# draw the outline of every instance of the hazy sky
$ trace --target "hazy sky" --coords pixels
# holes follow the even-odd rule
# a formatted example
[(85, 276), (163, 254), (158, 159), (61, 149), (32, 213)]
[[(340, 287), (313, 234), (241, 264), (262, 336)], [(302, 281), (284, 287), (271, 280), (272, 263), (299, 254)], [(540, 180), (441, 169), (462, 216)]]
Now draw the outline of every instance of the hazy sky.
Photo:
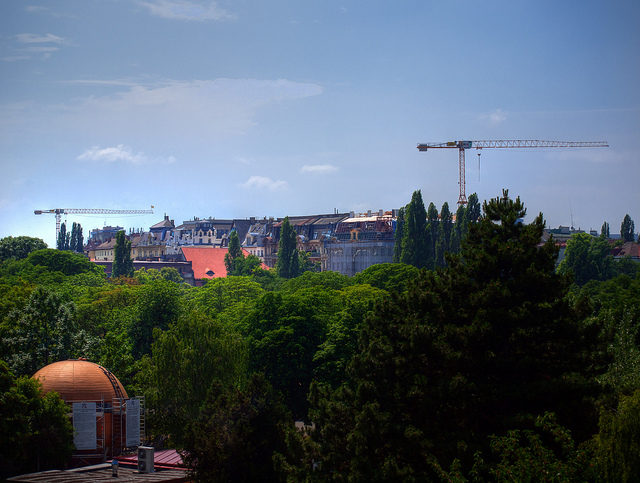
[(166, 213), (177, 222), (194, 217), (238, 218), (391, 209), (405, 205), (416, 188), (439, 208), (446, 200), (454, 212), (458, 194), (457, 150), (416, 151), (417, 143), (473, 139), (608, 140), (610, 149), (483, 150), (479, 171), (476, 151), (467, 151), (467, 193), (477, 192), (481, 200), (497, 196), (503, 187), (522, 198), (532, 216), (541, 211), (552, 228), (561, 224), (599, 230), (605, 219), (616, 234), (626, 212), (640, 228), (640, 1), (443, 1), (97, 0), (41, 1), (1, 0), (0, 11), (0, 236), (32, 235), (54, 244), (54, 216), (34, 216), (33, 209), (70, 208), (144, 209), (155, 204), (155, 215), (127, 218), (68, 216), (67, 222), (80, 221), (86, 231), (107, 224), (148, 228)]

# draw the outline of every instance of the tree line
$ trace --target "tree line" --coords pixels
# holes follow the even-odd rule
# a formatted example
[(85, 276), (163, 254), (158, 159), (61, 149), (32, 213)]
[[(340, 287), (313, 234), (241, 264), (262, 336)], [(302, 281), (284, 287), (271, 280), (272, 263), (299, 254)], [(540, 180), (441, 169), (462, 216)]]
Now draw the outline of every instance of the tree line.
[[(36, 241), (0, 240), (0, 253), (13, 253), (0, 263), (0, 356), (7, 364), (3, 398), (15, 396), (35, 370), (54, 360), (82, 356), (106, 366), (120, 378), (129, 394), (147, 397), (149, 443), (183, 450), (195, 481), (633, 481), (640, 472), (640, 375), (639, 323), (640, 283), (637, 266), (628, 261), (621, 270), (577, 272), (556, 266), (558, 249), (552, 240), (541, 244), (544, 221), (542, 214), (525, 224), (526, 206), (506, 192), (480, 206), (476, 200), (457, 210), (454, 222), (447, 207), (425, 209), (418, 191), (403, 211), (396, 241), (397, 263), (375, 265), (351, 278), (334, 272), (299, 271), (301, 259), (290, 236), (283, 236), (283, 265), (270, 271), (255, 267), (240, 275), (210, 280), (202, 287), (188, 287), (174, 271), (142, 270), (111, 279), (81, 255), (42, 248)], [(22, 431), (11, 406), (0, 401), (3, 436)], [(230, 241), (228, 268), (242, 270), (244, 254)], [(4, 445), (1, 456), (15, 458), (14, 473), (29, 467)], [(61, 464), (59, 454), (46, 460), (49, 466)], [(27, 397), (42, 402), (36, 387)], [(614, 268), (623, 262), (608, 260)]]

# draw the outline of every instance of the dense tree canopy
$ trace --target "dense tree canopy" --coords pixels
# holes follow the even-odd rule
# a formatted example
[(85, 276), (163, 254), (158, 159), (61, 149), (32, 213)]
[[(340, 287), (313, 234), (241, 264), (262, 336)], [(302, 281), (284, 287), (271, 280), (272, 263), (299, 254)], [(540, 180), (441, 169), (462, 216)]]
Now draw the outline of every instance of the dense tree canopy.
[(426, 267), (431, 253), (432, 253), (427, 232), (426, 213), (421, 193), (419, 190), (413, 193), (411, 201), (405, 208), (405, 218), (403, 228), (403, 236), (401, 246), (400, 262), (415, 266), (419, 268)]
[(133, 262), (131, 258), (131, 242), (126, 237), (124, 231), (119, 231), (116, 236), (115, 246), (113, 250), (114, 256), (112, 267), (112, 277), (116, 278), (122, 276), (129, 277), (133, 277), (134, 273)]
[(626, 242), (630, 242), (634, 241), (634, 233), (635, 229), (633, 221), (628, 214), (626, 214), (621, 224), (620, 232), (622, 240)]
[[(111, 369), (131, 395), (146, 395), (148, 443), (189, 450), (188, 462), (196, 480), (398, 481), (634, 481), (640, 437), (636, 425), (640, 375), (640, 265), (629, 259), (612, 261), (606, 237), (573, 236), (559, 269), (555, 269), (557, 249), (553, 242), (542, 243), (543, 216), (524, 225), (525, 207), (505, 194), (480, 206), (475, 194), (453, 214), (445, 203), (439, 213), (432, 202), (425, 211), (419, 191), (398, 218), (395, 257), (409, 256), (420, 243), (408, 242), (405, 234), (422, 232), (426, 256), (414, 265), (402, 263), (377, 264), (352, 277), (333, 272), (301, 272), (306, 262), (296, 249), (296, 235), (288, 220), (281, 226), (288, 244), (286, 275), (235, 260), (228, 277), (214, 279), (197, 288), (184, 283), (175, 270), (138, 270), (133, 277), (111, 278), (80, 254), (44, 249), (37, 239), (0, 239), (0, 354), (21, 378), (0, 369), (0, 379), (15, 381), (1, 387), (0, 410), (23, 403), (40, 414), (56, 413), (56, 403), (37, 393), (37, 384), (26, 378), (47, 362), (82, 355)], [(51, 438), (49, 421), (24, 413), (0, 413), (0, 471), (27, 471), (20, 457), (53, 461), (47, 454), (66, 444)], [(308, 423), (304, 434), (293, 430), (294, 418)]]
[[(584, 413), (576, 410), (583, 386), (572, 375), (581, 366), (575, 352), (569, 349), (575, 345), (576, 322), (562, 297), (569, 285), (554, 272), (556, 250), (552, 242), (538, 248), (544, 224), (539, 215), (530, 226), (515, 222), (526, 214), (520, 199), (512, 200), (505, 196), (485, 204), (483, 218), (470, 232), (460, 257), (451, 257), (449, 268), (436, 277), (432, 272), (423, 273), (409, 292), (382, 306), (365, 324), (361, 340), (361, 350), (353, 359), (353, 392), (342, 389), (332, 394), (339, 399), (333, 406), (347, 408), (326, 413), (328, 421), (316, 420), (316, 424), (335, 428), (332, 417), (342, 418), (345, 410), (351, 414), (352, 422), (338, 448), (332, 447), (321, 433), (322, 451), (353, 480), (370, 481), (435, 478), (440, 468), (449, 466), (456, 458), (470, 465), (474, 451), (485, 447), (488, 435), (517, 427), (533, 415), (552, 409), (573, 422)], [(325, 471), (336, 471), (336, 467), (329, 464)]]
[(0, 478), (4, 479), (13, 475), (66, 467), (73, 448), (73, 429), (68, 414), (68, 407), (56, 393), (43, 394), (39, 382), (26, 376), (16, 378), (4, 361), (0, 360)]
[(586, 233), (578, 233), (571, 236), (567, 243), (564, 259), (561, 262), (558, 267), (558, 272), (566, 274), (572, 274), (577, 285), (583, 285), (590, 280), (605, 280), (611, 277), (614, 271), (613, 262), (613, 258), (610, 254), (610, 247), (605, 238), (592, 236)]
[(15, 237), (9, 236), (4, 238), (0, 239), (0, 262), (4, 261), (11, 258), (16, 259), (22, 259), (27, 257), (32, 252), (38, 250), (46, 249), (48, 247), (42, 239), (25, 236), (21, 236)]
[(280, 231), (280, 237), (278, 249), (278, 256), (276, 266), (277, 275), (284, 278), (293, 278), (299, 275), (299, 257), (297, 247), (297, 235), (286, 216), (282, 223)]

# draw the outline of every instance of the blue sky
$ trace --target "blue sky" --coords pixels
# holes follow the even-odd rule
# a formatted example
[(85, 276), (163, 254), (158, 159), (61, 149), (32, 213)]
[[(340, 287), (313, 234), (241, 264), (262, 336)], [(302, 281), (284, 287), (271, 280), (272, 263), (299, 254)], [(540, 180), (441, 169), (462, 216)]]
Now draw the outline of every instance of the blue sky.
[(33, 209), (70, 208), (155, 209), (155, 215), (133, 217), (67, 216), (83, 225), (85, 232), (105, 224), (147, 228), (167, 214), (177, 222), (197, 217), (238, 218), (389, 209), (405, 205), (416, 188), (439, 208), (446, 201), (454, 211), (458, 195), (456, 150), (417, 152), (416, 143), (472, 139), (530, 139), (610, 142), (610, 149), (483, 150), (479, 170), (476, 151), (467, 151), (467, 193), (477, 192), (481, 200), (497, 196), (503, 187), (523, 199), (531, 216), (542, 211), (549, 226), (567, 225), (598, 230), (605, 220), (616, 233), (626, 212), (640, 227), (640, 147), (640, 1), (438, 1), (98, 0), (41, 1), (3, 0), (0, 6), (0, 236), (31, 235), (54, 244), (54, 220), (52, 215), (34, 216)]

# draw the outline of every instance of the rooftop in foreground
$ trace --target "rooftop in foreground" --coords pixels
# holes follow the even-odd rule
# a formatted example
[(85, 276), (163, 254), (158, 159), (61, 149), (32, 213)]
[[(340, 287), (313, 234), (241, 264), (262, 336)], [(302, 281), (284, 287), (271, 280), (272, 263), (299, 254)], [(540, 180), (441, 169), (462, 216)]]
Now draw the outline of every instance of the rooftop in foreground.
[(168, 483), (189, 481), (188, 475), (186, 471), (177, 469), (157, 469), (152, 473), (139, 473), (136, 467), (121, 465), (118, 470), (118, 477), (112, 477), (111, 463), (104, 463), (102, 464), (68, 470), (53, 470), (22, 475), (8, 479), (8, 481), (24, 482), (55, 483), (78, 483), (101, 482), (147, 482), (151, 483), (156, 482)]

